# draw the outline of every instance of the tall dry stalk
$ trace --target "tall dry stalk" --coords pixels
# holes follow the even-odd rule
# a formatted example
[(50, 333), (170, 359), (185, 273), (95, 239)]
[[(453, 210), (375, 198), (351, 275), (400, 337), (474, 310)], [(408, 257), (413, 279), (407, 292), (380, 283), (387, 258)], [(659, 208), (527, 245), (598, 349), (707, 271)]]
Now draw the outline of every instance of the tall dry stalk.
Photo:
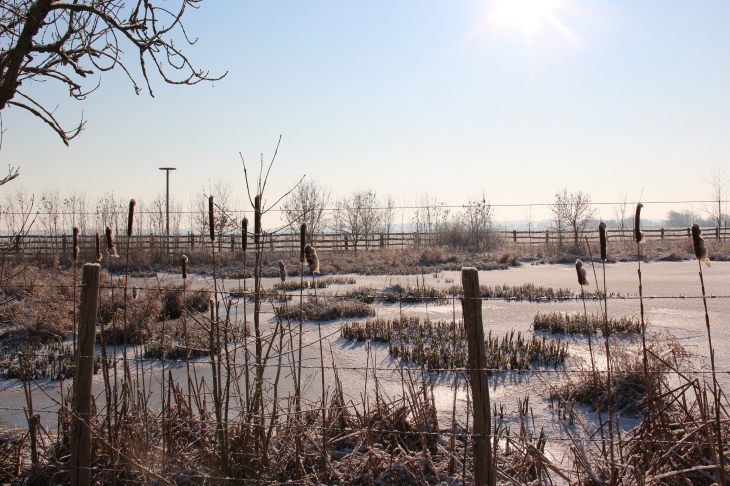
[(717, 478), (720, 486), (725, 486), (726, 482), (726, 478), (724, 454), (724, 444), (722, 436), (721, 408), (720, 399), (720, 392), (717, 385), (715, 362), (710, 323), (706, 297), (702, 265), (703, 261), (710, 268), (707, 247), (701, 234), (701, 230), (698, 224), (694, 223), (691, 228), (694, 253), (698, 262), (699, 273), (707, 334), (710, 360), (715, 412), (715, 420), (717, 447), (718, 447), (719, 469)]

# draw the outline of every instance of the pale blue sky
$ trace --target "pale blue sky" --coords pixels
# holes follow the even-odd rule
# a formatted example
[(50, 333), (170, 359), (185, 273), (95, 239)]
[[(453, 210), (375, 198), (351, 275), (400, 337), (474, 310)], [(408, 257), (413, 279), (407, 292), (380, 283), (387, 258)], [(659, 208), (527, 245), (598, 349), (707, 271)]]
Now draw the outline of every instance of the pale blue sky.
[[(71, 125), (83, 113), (88, 122), (85, 132), (67, 148), (46, 126), (16, 109), (3, 111), (4, 136), (0, 162), (21, 167), (20, 183), (35, 194), (48, 187), (85, 189), (91, 197), (110, 189), (127, 197), (147, 198), (164, 188), (164, 176), (157, 167), (178, 166), (172, 177), (173, 192), (183, 199), (220, 175), (244, 190), (239, 150), (254, 165), (262, 151), (270, 159), (279, 134), (283, 135), (279, 158), (272, 172), (267, 199), (273, 199), (305, 173), (330, 186), (337, 195), (368, 186), (401, 202), (428, 192), (450, 204), (465, 204), (467, 196), (483, 189), (493, 204), (548, 202), (559, 187), (589, 192), (595, 201), (613, 201), (624, 189), (633, 200), (643, 191), (643, 200), (706, 199), (708, 171), (730, 160), (730, 4), (723, 2), (564, 0), (551, 11), (557, 23), (540, 20), (527, 37), (518, 21), (487, 19), (498, 5), (491, 1), (309, 1), (265, 2), (206, 0), (199, 10), (186, 13), (186, 31), (200, 41), (184, 49), (196, 66), (229, 75), (220, 82), (189, 87), (169, 86), (153, 75), (154, 98), (135, 92), (119, 71), (103, 77), (101, 88), (84, 102), (69, 101), (62, 87), (45, 84), (32, 87), (43, 98), (59, 104), (57, 115)], [(498, 219), (521, 219), (522, 211), (501, 208)], [(662, 217), (667, 208), (645, 207), (647, 217)]]

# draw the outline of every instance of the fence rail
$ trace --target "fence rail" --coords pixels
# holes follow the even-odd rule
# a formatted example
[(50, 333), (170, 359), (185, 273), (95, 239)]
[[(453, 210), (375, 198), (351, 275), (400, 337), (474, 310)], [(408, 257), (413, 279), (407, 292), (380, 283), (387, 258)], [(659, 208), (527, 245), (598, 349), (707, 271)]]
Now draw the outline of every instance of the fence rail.
[[(311, 242), (319, 251), (377, 250), (385, 248), (400, 248), (425, 246), (442, 244), (446, 235), (442, 233), (396, 232), (390, 233), (375, 233), (354, 239), (351, 235), (326, 233), (314, 235)], [(130, 237), (119, 235), (114, 238), (118, 250), (125, 250), (128, 243), (131, 252), (168, 253), (190, 252), (199, 249), (210, 248), (209, 236), (189, 233), (184, 235), (134, 235)], [(72, 235), (46, 235), (28, 234), (20, 236), (0, 236), (0, 245), (19, 254), (52, 255), (63, 256), (72, 253)], [(573, 232), (548, 230), (496, 230), (497, 234), (502, 243), (523, 246), (570, 244), (577, 236)], [(266, 251), (299, 251), (299, 235), (294, 233), (262, 234), (261, 241)], [(660, 228), (656, 229), (644, 229), (645, 238), (650, 241), (664, 240), (671, 241), (691, 238), (690, 228)], [(240, 251), (242, 246), (241, 235), (230, 234), (217, 237), (216, 250), (222, 252)], [(82, 255), (91, 256), (95, 253), (95, 236), (82, 234), (79, 238), (79, 247)], [(703, 228), (704, 238), (726, 240), (730, 235), (730, 228)], [(632, 241), (634, 232), (630, 229), (609, 231), (609, 239), (621, 241)], [(598, 240), (598, 231), (578, 231), (577, 237), (581, 242), (586, 236), (590, 241)], [(249, 235), (249, 245), (253, 245), (253, 236)], [(102, 241), (102, 252), (106, 242)]]

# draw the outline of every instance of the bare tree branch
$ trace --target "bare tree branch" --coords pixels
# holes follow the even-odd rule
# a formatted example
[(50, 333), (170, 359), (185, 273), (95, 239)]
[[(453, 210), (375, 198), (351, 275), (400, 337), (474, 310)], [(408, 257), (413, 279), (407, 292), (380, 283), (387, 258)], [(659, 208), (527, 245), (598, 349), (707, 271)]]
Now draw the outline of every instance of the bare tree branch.
[[(65, 144), (80, 133), (84, 124), (83, 118), (73, 129), (64, 129), (47, 108), (43, 107), (32, 94), (23, 95), (29, 103), (14, 101), (21, 85), (30, 82), (54, 81), (66, 86), (72, 99), (82, 100), (99, 86), (100, 79), (89, 81), (95, 70), (100, 74), (119, 66), (131, 81), (136, 94), (141, 91), (122, 55), (122, 43), (131, 44), (139, 54), (139, 65), (149, 94), (153, 96), (147, 65), (149, 60), (166, 83), (192, 85), (205, 81), (216, 81), (226, 76), (212, 76), (206, 71), (196, 69), (174, 42), (175, 36), (180, 36), (190, 45), (194, 44), (184, 29), (182, 19), (187, 7), (196, 8), (202, 0), (177, 0), (179, 8), (171, 9), (151, 0), (139, 1), (131, 7), (118, 0), (76, 0), (72, 2), (49, 0), (0, 0), (0, 111), (10, 105), (29, 111), (50, 126), (61, 137)], [(89, 82), (93, 83), (90, 90), (83, 87)]]

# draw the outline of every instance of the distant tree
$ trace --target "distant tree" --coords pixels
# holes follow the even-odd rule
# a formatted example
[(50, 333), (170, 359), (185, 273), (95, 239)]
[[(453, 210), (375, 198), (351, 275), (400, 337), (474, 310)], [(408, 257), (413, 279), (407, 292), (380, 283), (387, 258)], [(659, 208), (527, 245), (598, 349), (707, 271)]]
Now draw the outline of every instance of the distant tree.
[(62, 230), (61, 225), (61, 200), (58, 188), (53, 190), (47, 189), (42, 192), (40, 204), (40, 217), (41, 225), (45, 233), (49, 235), (55, 236), (59, 235)]
[(550, 207), (550, 225), (553, 230), (557, 232), (558, 236), (558, 246), (562, 248), (562, 237), (565, 226), (567, 208), (565, 199), (561, 193), (557, 192), (554, 197), (553, 202)]
[(295, 233), (299, 231), (299, 227), (303, 222), (307, 222), (307, 237), (308, 241), (312, 241), (312, 237), (326, 225), (326, 210), (331, 198), (331, 192), (329, 188), (315, 179), (305, 179), (293, 189), (289, 195), (285, 200), (282, 207), (284, 217), (287, 223)]
[(581, 191), (575, 192), (569, 192), (565, 189), (561, 192), (557, 192), (551, 209), (553, 216), (553, 220), (556, 224), (559, 232), (562, 229), (570, 229), (574, 237), (574, 244), (577, 249), (578, 243), (579, 233), (585, 230), (589, 222), (593, 219), (595, 211), (591, 206), (591, 196)]
[(72, 190), (70, 194), (63, 199), (62, 204), (64, 216), (63, 224), (66, 231), (75, 226), (80, 229), (81, 234), (87, 234), (88, 216), (88, 199), (85, 192), (81, 191)]
[(621, 191), (618, 197), (618, 202), (613, 207), (613, 212), (614, 218), (616, 222), (616, 229), (621, 230), (628, 228), (626, 227), (632, 226), (631, 222), (627, 219), (628, 210), (627, 199), (627, 195), (626, 191)]
[(339, 200), (336, 206), (337, 219), (339, 224), (339, 229), (346, 234), (356, 250), (360, 242), (375, 232), (380, 222), (380, 212), (378, 209), (378, 199), (374, 190), (369, 189), (367, 190), (357, 191)]
[(468, 204), (463, 206), (461, 217), (467, 237), (466, 241), (468, 245), (478, 250), (483, 249), (487, 249), (491, 246), (494, 212), (492, 206), (486, 199), (486, 195), (484, 191), (479, 194), (469, 198)]
[(727, 205), (728, 197), (728, 187), (730, 180), (726, 172), (725, 167), (716, 167), (711, 171), (709, 180), (707, 181), (710, 186), (709, 195), (712, 202), (711, 206), (704, 208), (716, 227), (720, 228), (727, 225), (727, 210), (723, 211), (723, 205)]
[[(197, 8), (201, 0), (177, 0), (175, 4), (150, 0), (129, 2), (106, 0), (0, 0), (0, 110), (13, 106), (27, 111), (39, 118), (54, 130), (66, 145), (81, 132), (85, 123), (83, 119), (70, 129), (65, 129), (55, 116), (56, 97), (47, 92), (50, 86), (61, 84), (71, 97), (80, 101), (99, 87), (101, 73), (118, 68), (123, 70), (138, 95), (142, 91), (132, 75), (132, 70), (122, 52), (128, 48), (133, 53), (131, 59), (138, 60), (146, 88), (152, 96), (148, 70), (151, 66), (166, 83), (193, 85), (205, 80), (214, 81), (220, 79), (194, 67), (178, 46), (186, 41), (192, 45), (182, 24), (182, 18), (188, 8)], [(43, 94), (38, 93), (38, 87), (42, 87)], [(91, 78), (96, 73), (98, 79)]]
[(380, 219), (381, 225), (381, 231), (387, 235), (390, 235), (394, 228), (396, 213), (396, 203), (392, 196), (388, 195), (381, 200), (381, 215)]

